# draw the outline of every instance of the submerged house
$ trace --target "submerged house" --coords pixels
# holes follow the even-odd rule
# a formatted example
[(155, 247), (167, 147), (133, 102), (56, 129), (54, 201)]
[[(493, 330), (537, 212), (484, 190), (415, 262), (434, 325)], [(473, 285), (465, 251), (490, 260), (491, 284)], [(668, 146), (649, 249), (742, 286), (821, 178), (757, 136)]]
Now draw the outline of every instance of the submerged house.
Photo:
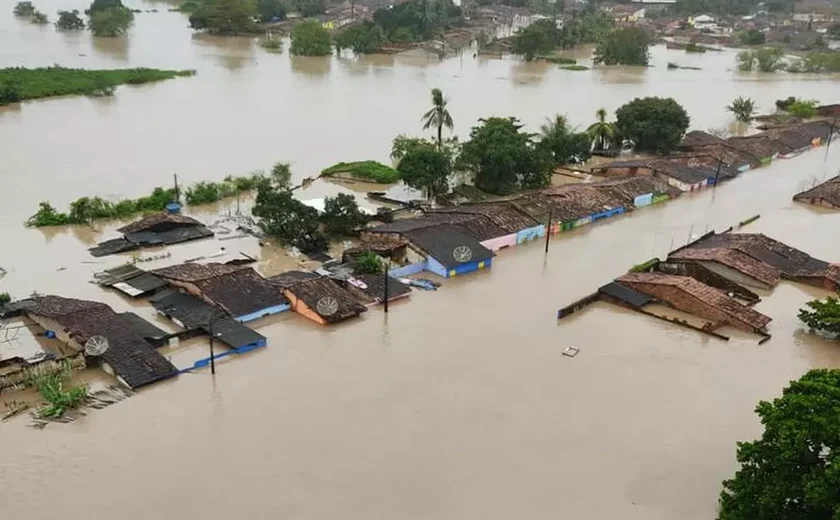
[[(365, 274), (355, 275), (356, 276), (341, 285), (352, 294), (362, 303), (366, 305), (372, 305), (383, 303), (386, 298), (386, 277), (383, 275)], [(409, 297), (412, 291), (409, 286), (390, 276), (387, 276), (387, 299), (389, 302)]]
[(427, 263), (426, 270), (446, 278), (471, 272), (491, 267), (494, 253), (471, 237), (459, 231), (448, 226), (437, 226), (409, 231), (405, 235), (413, 246), (427, 255)]
[(750, 332), (765, 333), (767, 324), (771, 321), (771, 318), (735, 300), (719, 289), (712, 287), (690, 277), (655, 273), (626, 273), (615, 281), (638, 292), (652, 297), (661, 302), (681, 311), (696, 315), (717, 325), (727, 325)]
[(200, 299), (223, 310), (237, 321), (243, 323), (288, 310), (291, 305), (284, 295), (251, 267), (214, 263), (203, 264), (195, 263), (186, 263), (150, 271), (156, 276)]
[(149, 216), (116, 230), (124, 235), (123, 237), (102, 242), (88, 250), (94, 257), (98, 257), (131, 251), (141, 248), (175, 244), (213, 236), (213, 232), (196, 219), (178, 214), (160, 213)]
[(350, 318), (357, 317), (367, 310), (365, 306), (359, 303), (353, 295), (332, 279), (311, 272), (301, 271), (289, 271), (270, 278), (269, 282), (284, 294), (294, 311), (315, 322), (322, 325), (332, 324)]
[(97, 336), (105, 338), (108, 344), (107, 350), (96, 356), (86, 356), (91, 361), (99, 361), (103, 369), (129, 388), (134, 389), (177, 375), (178, 371), (168, 360), (158, 353), (150, 343), (136, 331), (132, 320), (127, 320), (103, 303), (49, 295), (36, 297), (12, 303), (12, 311), (25, 315), (46, 330), (54, 332), (57, 338), (78, 354), (84, 354), (87, 341)]
[(136, 267), (134, 264), (129, 263), (121, 266), (103, 271), (94, 275), (96, 279), (96, 283), (104, 287), (109, 287), (119, 291), (133, 298), (152, 293), (157, 290), (166, 286), (167, 282), (155, 275), (149, 273)]
[(538, 221), (527, 213), (519, 209), (515, 205), (508, 202), (496, 202), (492, 203), (464, 204), (453, 207), (436, 210), (436, 213), (444, 213), (470, 215), (480, 215), (493, 222), (504, 234), (481, 242), (480, 243), (494, 252), (503, 248), (513, 246), (544, 236), (545, 232), (545, 223)]
[(812, 188), (799, 193), (793, 196), (793, 201), (801, 202), (833, 209), (840, 209), (840, 174)]

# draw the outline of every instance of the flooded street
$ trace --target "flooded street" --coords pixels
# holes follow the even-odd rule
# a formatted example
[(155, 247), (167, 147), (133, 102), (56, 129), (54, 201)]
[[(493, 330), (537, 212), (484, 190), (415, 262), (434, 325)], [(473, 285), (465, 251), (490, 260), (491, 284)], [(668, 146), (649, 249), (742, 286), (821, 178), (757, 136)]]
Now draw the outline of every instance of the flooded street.
[[(622, 518), (630, 520), (713, 519), (721, 480), (735, 472), (735, 442), (755, 437), (762, 431), (753, 410), (759, 399), (770, 399), (811, 367), (840, 366), (840, 349), (803, 331), (795, 316), (801, 304), (826, 292), (784, 281), (756, 307), (771, 318), (771, 341), (759, 346), (757, 336), (734, 332), (728, 343), (600, 303), (558, 324), (555, 311), (640, 263), (711, 229), (721, 230), (758, 213), (762, 217), (744, 230), (763, 233), (829, 262), (840, 262), (840, 215), (793, 203), (791, 195), (840, 168), (840, 146), (823, 148), (749, 172), (721, 186), (575, 230), (553, 239), (547, 256), (539, 242), (501, 251), (490, 270), (446, 280), (438, 293), (416, 292), (385, 315), (375, 308), (357, 320), (327, 329), (290, 312), (256, 324), (269, 347), (219, 364), (215, 380), (207, 371), (183, 375), (75, 422), (33, 431), (23, 417), (0, 425), (0, 518), (53, 518), (60, 510), (88, 518), (170, 518), (399, 519)], [(837, 102), (837, 77), (739, 75), (733, 51), (696, 55), (653, 48), (653, 68), (567, 72), (554, 65), (462, 56), (439, 62), (421, 55), (318, 59), (269, 54), (249, 39), (219, 39), (191, 34), (184, 15), (166, 12), (168, 2), (133, 2), (158, 13), (138, 13), (129, 39), (92, 41), (88, 33), (64, 34), (13, 19), (9, 5), (0, 12), (0, 66), (154, 67), (198, 70), (197, 76), (136, 87), (120, 87), (113, 99), (75, 97), (34, 102), (0, 110), (0, 265), (8, 271), (0, 287), (18, 297), (34, 291), (101, 300), (123, 311), (136, 304), (88, 283), (93, 272), (121, 263), (115, 256), (96, 264), (85, 250), (117, 226), (42, 231), (22, 227), (42, 199), (61, 207), (83, 195), (137, 197), (170, 182), (174, 172), (187, 183), (268, 168), (276, 161), (289, 161), (298, 180), (341, 160), (388, 159), (391, 138), (400, 133), (418, 134), (432, 86), (444, 90), (461, 139), (480, 116), (515, 115), (534, 131), (545, 118), (561, 112), (582, 127), (591, 123), (599, 106), (611, 111), (638, 95), (673, 96), (690, 112), (693, 129), (724, 128), (731, 120), (723, 107), (738, 95), (751, 96), (764, 111), (787, 95)], [(263, 256), (258, 268), (269, 276), (290, 267), (280, 254), (248, 238), (225, 246)], [(211, 251), (202, 242), (173, 247), (168, 264)], [(336, 193), (339, 185), (316, 181), (300, 198)], [(37, 6), (53, 18), (56, 8), (82, 8), (68, 0), (51, 0)], [(666, 70), (667, 61), (703, 67), (704, 71)], [(581, 349), (574, 359), (561, 354), (570, 344)], [(141, 313), (152, 317), (151, 306), (140, 303)], [(212, 221), (217, 208), (199, 215)]]

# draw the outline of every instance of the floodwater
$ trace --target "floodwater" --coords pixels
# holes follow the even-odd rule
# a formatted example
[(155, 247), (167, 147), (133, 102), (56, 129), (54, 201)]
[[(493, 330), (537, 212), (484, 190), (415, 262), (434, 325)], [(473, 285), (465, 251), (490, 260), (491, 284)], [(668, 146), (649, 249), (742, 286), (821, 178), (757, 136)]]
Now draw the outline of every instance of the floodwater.
[[(757, 306), (772, 318), (772, 340), (759, 347), (757, 337), (726, 330), (733, 340), (724, 342), (600, 303), (558, 324), (555, 311), (637, 264), (709, 229), (723, 229), (757, 213), (762, 217), (745, 230), (763, 232), (828, 261), (840, 261), (839, 215), (792, 203), (791, 196), (815, 179), (834, 174), (840, 164), (840, 146), (821, 149), (746, 174), (720, 187), (571, 232), (553, 240), (547, 256), (539, 242), (500, 253), (491, 270), (447, 281), (437, 293), (416, 293), (385, 315), (377, 308), (354, 322), (323, 329), (291, 313), (268, 320), (258, 330), (269, 338), (269, 348), (219, 364), (215, 379), (205, 372), (178, 377), (70, 424), (32, 431), (23, 417), (0, 425), (0, 518), (49, 518), (64, 510), (89, 518), (204, 518), (389, 519), (544, 518), (711, 519), (715, 514), (720, 482), (735, 471), (735, 443), (761, 434), (753, 408), (810, 368), (839, 365), (840, 349), (802, 331), (795, 317), (802, 303), (825, 292), (783, 282)], [(166, 12), (167, 3), (146, 1), (134, 5), (160, 12), (139, 14), (128, 40), (91, 40), (88, 34), (63, 34), (0, 14), (0, 66), (61, 64), (65, 66), (195, 68), (198, 76), (119, 90), (113, 99), (68, 98), (34, 102), (0, 111), (0, 264), (10, 272), (0, 280), (0, 289), (21, 297), (33, 291), (99, 299), (123, 310), (136, 305), (87, 283), (92, 272), (121, 262), (113, 258), (94, 262), (84, 248), (110, 235), (114, 225), (68, 230), (27, 230), (20, 224), (45, 199), (61, 207), (80, 195), (139, 196), (179, 175), (185, 182), (220, 178), (290, 161), (298, 179), (340, 160), (387, 159), (390, 140), (397, 133), (416, 133), (432, 87), (444, 89), (461, 138), (479, 116), (516, 114), (530, 129), (558, 111), (585, 126), (600, 106), (611, 110), (638, 95), (672, 95), (689, 110), (694, 128), (722, 128), (730, 122), (722, 107), (738, 95), (752, 96), (766, 110), (778, 98), (792, 95), (835, 102), (836, 78), (739, 75), (732, 52), (699, 56), (654, 48), (654, 68), (567, 72), (550, 65), (463, 56), (439, 62), (422, 56), (310, 59), (268, 54), (249, 39), (216, 39), (191, 34), (182, 15)], [(169, 263), (213, 252), (220, 246), (262, 255), (259, 269), (271, 275), (294, 264), (294, 260), (250, 238), (173, 247)], [(300, 195), (306, 199), (337, 192), (339, 185), (320, 182)], [(82, 6), (63, 0), (40, 3), (43, 11)], [(667, 61), (704, 67), (704, 71), (667, 71)], [(561, 354), (570, 344), (581, 349), (574, 359)], [(211, 221), (220, 209), (208, 208), (202, 216)]]

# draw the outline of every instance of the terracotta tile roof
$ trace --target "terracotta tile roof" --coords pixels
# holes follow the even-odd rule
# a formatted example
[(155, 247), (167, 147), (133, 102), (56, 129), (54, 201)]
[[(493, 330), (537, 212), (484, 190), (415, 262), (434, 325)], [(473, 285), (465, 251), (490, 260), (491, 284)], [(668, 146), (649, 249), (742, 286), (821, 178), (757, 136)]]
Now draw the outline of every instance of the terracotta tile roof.
[(175, 226), (199, 226), (203, 224), (197, 220), (187, 216), (179, 214), (160, 213), (149, 216), (120, 228), (117, 231), (124, 234), (133, 233), (150, 229), (163, 224), (169, 224)]
[(269, 278), (268, 281), (273, 285), (282, 289), (290, 287), (298, 283), (320, 277), (317, 273), (306, 271), (292, 270), (290, 271), (284, 272)]
[(828, 267), (828, 263), (814, 258), (808, 254), (761, 234), (721, 233), (723, 234), (713, 234), (693, 244), (690, 248), (726, 248), (735, 249), (757, 260), (765, 263), (777, 269), (786, 276), (817, 276)]
[(836, 207), (840, 207), (840, 174), (810, 189), (794, 195), (793, 200), (808, 203), (818, 203), (825, 202)]
[[(745, 324), (754, 329), (762, 329), (770, 322), (771, 318), (758, 312), (751, 308), (741, 304), (721, 291), (689, 277), (656, 273), (628, 273), (615, 280), (620, 283), (635, 284), (666, 285), (678, 288), (686, 294), (728, 316), (734, 320)], [(680, 308), (679, 302), (669, 302), (676, 308)]]
[(285, 289), (302, 301), (313, 311), (327, 322), (332, 323), (360, 315), (368, 309), (360, 304), (350, 292), (340, 286), (334, 281), (324, 276), (301, 281)]
[(250, 269), (249, 267), (224, 264), (220, 263), (209, 263), (205, 264), (195, 263), (184, 263), (153, 270), (149, 272), (166, 279), (184, 282), (195, 282), (225, 275), (245, 269)]
[(68, 298), (52, 295), (48, 295), (30, 298), (13, 303), (10, 307), (23, 310), (42, 316), (55, 319), (73, 314), (79, 312), (92, 310), (102, 308), (109, 308), (105, 304), (98, 302)]
[(686, 134), (680, 144), (681, 148), (685, 147), (687, 148), (697, 146), (702, 146), (722, 143), (723, 140), (709, 133), (701, 131), (691, 131)]
[(779, 270), (763, 262), (757, 260), (737, 250), (724, 248), (686, 248), (678, 251), (670, 257), (685, 260), (713, 261), (726, 266), (773, 287), (779, 283), (781, 274)]

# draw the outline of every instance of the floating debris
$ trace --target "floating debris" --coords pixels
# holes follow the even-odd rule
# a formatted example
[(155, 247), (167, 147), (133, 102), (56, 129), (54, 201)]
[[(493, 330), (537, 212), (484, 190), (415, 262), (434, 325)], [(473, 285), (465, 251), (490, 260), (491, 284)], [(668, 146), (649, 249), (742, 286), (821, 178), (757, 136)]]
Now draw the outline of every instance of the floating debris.
[(573, 358), (579, 353), (580, 349), (576, 347), (570, 346), (569, 345), (562, 353), (563, 355), (568, 357)]
[(111, 385), (102, 389), (89, 393), (82, 407), (75, 409), (68, 409), (61, 417), (50, 418), (44, 417), (37, 413), (37, 411), (31, 412), (32, 422), (31, 427), (38, 429), (42, 429), (50, 423), (70, 423), (86, 415), (85, 409), (89, 409), (100, 410), (118, 402), (122, 401), (134, 394), (134, 392), (122, 386), (115, 385)]

